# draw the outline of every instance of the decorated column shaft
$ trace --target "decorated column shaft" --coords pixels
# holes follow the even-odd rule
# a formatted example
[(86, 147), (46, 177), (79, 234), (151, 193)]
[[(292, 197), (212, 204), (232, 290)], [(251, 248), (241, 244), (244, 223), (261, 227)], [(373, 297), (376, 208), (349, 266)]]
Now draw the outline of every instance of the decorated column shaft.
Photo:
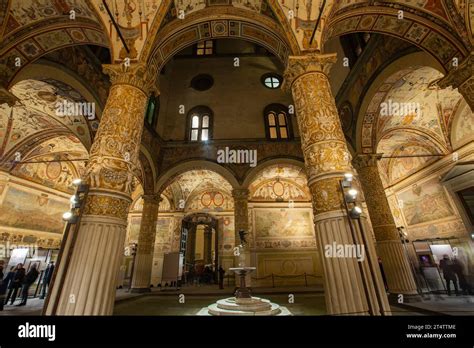
[[(347, 147), (329, 82), (328, 75), (331, 66), (336, 60), (336, 55), (307, 54), (303, 56), (290, 56), (285, 74), (285, 89), (291, 89), (295, 104), (309, 186), (312, 196), (316, 236), (323, 267), (325, 294), (327, 310), (329, 314), (379, 315), (390, 311), (377, 261), (375, 250), (367, 225), (364, 220), (360, 225), (366, 227), (361, 230), (356, 222), (351, 224), (344, 207), (344, 196), (339, 183), (346, 173), (352, 173), (351, 157)], [(340, 256), (330, 252), (332, 248), (347, 247), (362, 248), (365, 254), (363, 261), (351, 255)]]
[(411, 270), (407, 254), (403, 248), (399, 234), (395, 224), (379, 173), (377, 165), (377, 161), (381, 155), (371, 154), (361, 154), (356, 157), (353, 162), (357, 170), (361, 184), (364, 190), (366, 202), (372, 224), (372, 226), (377, 244), (377, 251), (382, 261), (382, 265), (385, 273), (390, 293), (395, 294), (417, 295), (417, 289), (413, 274)]
[(145, 292), (150, 291), (150, 284), (152, 268), (156, 232), (156, 228), (160, 199), (159, 195), (144, 195), (143, 198), (144, 203), (143, 208), (139, 233), (137, 251), (135, 258), (134, 272), (132, 282), (132, 292)]
[(190, 264), (194, 264), (195, 260), (196, 237), (196, 225), (194, 224), (188, 229), (188, 233), (186, 247), (186, 263)]
[(204, 260), (205, 264), (208, 264), (212, 263), (212, 229), (210, 226), (206, 226), (206, 227), (204, 231)]
[[(147, 94), (153, 83), (146, 77), (146, 66), (141, 64), (132, 66), (118, 65), (104, 65), (104, 71), (111, 76), (112, 86), (90, 154), (90, 159), (86, 168), (86, 179), (90, 188), (72, 252), (61, 290), (49, 302), (46, 314), (71, 315), (112, 315), (115, 298), (115, 287), (124, 247), (128, 213), (130, 204), (134, 170), (137, 165), (147, 100)], [(60, 286), (55, 282), (54, 286)]]

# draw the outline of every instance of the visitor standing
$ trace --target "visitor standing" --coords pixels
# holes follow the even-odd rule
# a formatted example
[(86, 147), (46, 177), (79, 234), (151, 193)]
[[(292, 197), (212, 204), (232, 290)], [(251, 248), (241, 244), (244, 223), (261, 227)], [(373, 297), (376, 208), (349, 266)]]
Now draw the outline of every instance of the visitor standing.
[(45, 271), (42, 283), (42, 292), (40, 298), (40, 299), (44, 299), (46, 295), (46, 289), (47, 287), (49, 292), (49, 288), (52, 277), (54, 270), (55, 266), (53, 261), (51, 261), (49, 265), (47, 267)]
[(458, 295), (458, 287), (455, 273), (453, 267), (454, 264), (447, 254), (445, 254), (439, 264), (441, 269), (442, 270), (444, 279), (445, 279), (448, 297), (449, 296), (451, 295), (451, 291), (450, 284), (452, 280), (454, 286), (456, 295)]
[(18, 291), (22, 285), (25, 275), (25, 270), (23, 267), (23, 263), (22, 265), (21, 263), (16, 266), (14, 274), (8, 286), (8, 293), (4, 303), (7, 304), (7, 303), (11, 297), (11, 304), (12, 306), (15, 301), (18, 293)]
[(1, 264), (0, 269), (0, 311), (4, 310), (3, 309), (4, 304), (3, 300), (4, 295), (3, 288), (3, 284), (4, 280), (3, 279), (4, 275), (3, 271), (3, 267)]
[(457, 277), (459, 282), (459, 286), (462, 291), (463, 295), (468, 295), (471, 291), (470, 286), (467, 281), (463, 272), (463, 268), (464, 268), (461, 262), (456, 258), (454, 258), (452, 267), (454, 272)]
[(28, 272), (24, 278), (24, 280), (22, 286), (22, 300), (20, 304), (17, 306), (22, 306), (26, 305), (30, 286), (35, 282), (38, 277), (39, 273), (37, 269), (37, 264), (33, 264)]
[(220, 266), (218, 271), (219, 275), (219, 289), (224, 289), (224, 279), (225, 271), (222, 266)]

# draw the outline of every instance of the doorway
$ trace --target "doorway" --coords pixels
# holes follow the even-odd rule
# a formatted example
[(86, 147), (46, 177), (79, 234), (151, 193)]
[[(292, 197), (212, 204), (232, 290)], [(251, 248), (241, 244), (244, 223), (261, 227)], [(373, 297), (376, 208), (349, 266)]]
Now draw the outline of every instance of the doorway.
[(193, 214), (184, 218), (182, 222), (181, 240), (180, 245), (184, 261), (183, 265), (184, 285), (192, 285), (196, 286), (217, 284), (217, 274), (219, 262), (218, 257), (218, 226), (217, 219), (208, 214)]

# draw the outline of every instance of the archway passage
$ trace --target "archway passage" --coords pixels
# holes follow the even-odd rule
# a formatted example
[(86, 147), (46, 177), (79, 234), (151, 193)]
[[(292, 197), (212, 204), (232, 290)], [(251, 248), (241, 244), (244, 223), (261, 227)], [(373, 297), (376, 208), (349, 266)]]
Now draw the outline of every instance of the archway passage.
[(190, 215), (185, 216), (182, 221), (182, 225), (180, 243), (180, 252), (183, 256), (184, 262), (182, 283), (186, 285), (216, 284), (218, 280), (219, 258), (218, 248), (219, 244), (218, 235), (219, 235), (218, 226), (218, 220), (210, 214), (204, 213), (195, 213)]
[[(425, 6), (420, 1), (420, 4), (406, 4), (401, 1), (396, 1), (396, 7), (390, 2), (379, 2), (375, 5), (363, 0), (355, 3), (341, 1), (334, 9), (325, 27), (322, 40), (323, 44), (333, 37), (359, 32), (378, 33), (397, 37), (419, 47), (432, 55), (448, 71), (454, 68), (453, 59), (455, 58), (460, 62), (468, 56), (470, 48), (464, 36), (451, 29), (451, 14), (447, 12), (441, 2), (430, 3)], [(454, 14), (459, 21), (458, 14)]]

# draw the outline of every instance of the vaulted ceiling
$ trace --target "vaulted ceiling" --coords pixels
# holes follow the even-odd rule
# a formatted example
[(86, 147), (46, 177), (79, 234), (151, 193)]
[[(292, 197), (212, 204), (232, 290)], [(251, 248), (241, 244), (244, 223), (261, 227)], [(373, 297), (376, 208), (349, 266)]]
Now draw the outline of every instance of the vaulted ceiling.
[[(106, 0), (111, 15), (118, 25), (127, 47), (125, 48), (102, 1), (98, 0), (5, 0), (0, 3), (0, 79), (4, 85), (25, 66), (48, 52), (69, 46), (80, 45), (97, 45), (109, 48), (114, 62), (125, 58), (149, 60), (151, 54), (156, 54), (153, 48), (169, 27), (176, 32), (201, 20), (210, 20), (209, 37), (235, 35), (255, 41), (267, 42), (269, 46), (275, 45), (275, 40), (283, 40), (288, 47), (275, 49), (282, 55), (296, 54), (307, 49), (320, 49), (325, 41), (331, 37), (357, 31), (373, 31), (397, 36), (429, 51), (448, 68), (449, 60), (457, 56), (461, 61), (473, 47), (474, 13), (465, 0), (434, 1), (430, 0), (371, 1), (367, 0), (151, 0)], [(254, 25), (236, 28), (226, 21), (243, 20)], [(397, 21), (399, 8), (405, 11), (404, 21)], [(199, 32), (196, 39), (204, 39), (202, 28), (195, 27)], [(313, 40), (312, 35), (319, 16), (320, 21)]]

